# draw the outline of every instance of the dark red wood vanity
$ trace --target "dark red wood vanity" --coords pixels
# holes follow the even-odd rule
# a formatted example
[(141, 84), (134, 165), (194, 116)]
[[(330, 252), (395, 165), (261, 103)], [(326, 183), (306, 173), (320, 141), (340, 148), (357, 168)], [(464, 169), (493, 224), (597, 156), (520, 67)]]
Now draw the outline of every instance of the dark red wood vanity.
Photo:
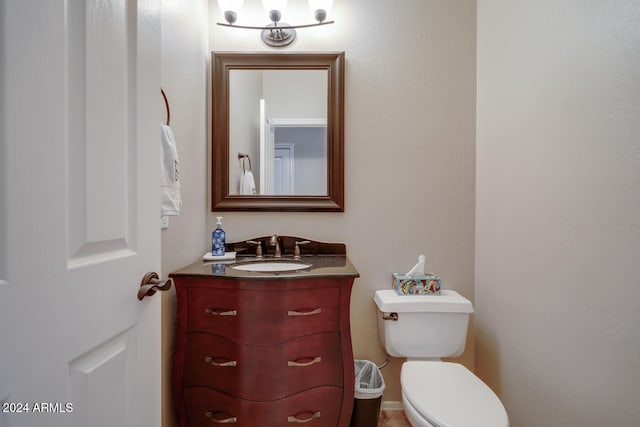
[[(225, 424), (242, 427), (280, 427), (302, 423), (311, 427), (349, 426), (352, 411), (354, 390), (354, 371), (349, 312), (351, 289), (355, 278), (360, 276), (346, 256), (346, 248), (336, 251), (336, 243), (326, 247), (329, 254), (324, 254), (318, 241), (304, 246), (300, 261), (312, 266), (298, 271), (276, 272), (258, 272), (235, 270), (232, 263), (195, 263), (171, 274), (177, 293), (177, 326), (173, 366), (173, 390), (176, 413), (181, 427), (207, 426)], [(288, 237), (282, 237), (284, 260), (290, 261), (290, 252)], [(253, 257), (241, 257), (234, 262), (260, 262)], [(273, 261), (267, 248), (264, 261)], [(243, 246), (230, 244), (228, 250), (239, 249)]]

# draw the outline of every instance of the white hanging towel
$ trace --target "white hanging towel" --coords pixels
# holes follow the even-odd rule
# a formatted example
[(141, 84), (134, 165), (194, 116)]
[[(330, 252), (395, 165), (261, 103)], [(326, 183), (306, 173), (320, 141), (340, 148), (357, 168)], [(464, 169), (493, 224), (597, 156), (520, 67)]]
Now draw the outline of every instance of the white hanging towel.
[(240, 195), (256, 195), (256, 187), (254, 177), (252, 171), (247, 170), (242, 173), (240, 180)]
[(182, 206), (181, 195), (181, 188), (179, 180), (179, 164), (174, 135), (170, 127), (161, 123), (161, 216), (172, 216), (179, 215)]

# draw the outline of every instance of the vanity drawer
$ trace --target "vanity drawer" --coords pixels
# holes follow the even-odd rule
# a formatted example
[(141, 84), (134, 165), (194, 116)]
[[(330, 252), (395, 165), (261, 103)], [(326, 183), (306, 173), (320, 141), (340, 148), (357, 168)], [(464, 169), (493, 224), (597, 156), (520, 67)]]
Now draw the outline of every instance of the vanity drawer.
[(340, 322), (339, 305), (340, 288), (303, 289), (283, 291), (263, 291), (222, 289), (199, 287), (191, 287), (188, 291), (189, 317), (188, 332), (202, 331), (225, 336), (241, 342), (257, 344), (268, 344), (286, 341), (301, 335), (327, 331), (338, 331)]
[(254, 345), (239, 343), (224, 337), (203, 333), (189, 333), (187, 344), (184, 371), (184, 386), (207, 386), (234, 396), (251, 400), (262, 401), (280, 399), (320, 385), (331, 385), (343, 387), (343, 363), (338, 332), (312, 334), (274, 345)]
[(322, 386), (273, 402), (257, 402), (235, 398), (220, 392), (203, 387), (188, 387), (184, 389), (184, 396), (186, 404), (186, 412), (190, 427), (210, 427), (214, 425), (223, 424), (238, 427), (277, 427), (296, 426), (302, 423), (309, 427), (334, 427), (338, 425), (343, 396), (343, 389), (331, 386)]

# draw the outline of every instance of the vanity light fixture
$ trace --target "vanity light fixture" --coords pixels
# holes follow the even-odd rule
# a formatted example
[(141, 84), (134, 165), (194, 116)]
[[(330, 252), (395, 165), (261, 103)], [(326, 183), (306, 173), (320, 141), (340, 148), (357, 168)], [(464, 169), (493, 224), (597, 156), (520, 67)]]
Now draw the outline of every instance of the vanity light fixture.
[(261, 30), (261, 36), (264, 43), (273, 47), (282, 47), (290, 44), (296, 39), (296, 33), (295, 29), (313, 27), (322, 25), (333, 24), (335, 21), (326, 21), (326, 17), (333, 3), (333, 0), (308, 0), (310, 9), (313, 11), (316, 23), (297, 25), (291, 25), (280, 21), (283, 13), (287, 5), (287, 0), (262, 0), (263, 6), (268, 13), (271, 23), (265, 26), (255, 26), (235, 25), (244, 0), (217, 0), (219, 6), (225, 17), (226, 23), (218, 22), (217, 25), (236, 28)]

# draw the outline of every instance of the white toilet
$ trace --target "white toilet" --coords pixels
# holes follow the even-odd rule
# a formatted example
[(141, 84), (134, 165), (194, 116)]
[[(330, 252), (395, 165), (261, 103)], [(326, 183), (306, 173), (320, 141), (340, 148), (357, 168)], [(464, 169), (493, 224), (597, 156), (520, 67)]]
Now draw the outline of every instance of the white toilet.
[(378, 321), (380, 341), (390, 356), (407, 358), (401, 369), (402, 400), (406, 415), (413, 427), (509, 427), (508, 417), (503, 405), (493, 391), (470, 371), (461, 364), (440, 361), (441, 357), (457, 357), (464, 351), (469, 315), (474, 312), (471, 302), (454, 291), (444, 289), (441, 295), (398, 295), (393, 289), (376, 291), (374, 300), (379, 309)]

